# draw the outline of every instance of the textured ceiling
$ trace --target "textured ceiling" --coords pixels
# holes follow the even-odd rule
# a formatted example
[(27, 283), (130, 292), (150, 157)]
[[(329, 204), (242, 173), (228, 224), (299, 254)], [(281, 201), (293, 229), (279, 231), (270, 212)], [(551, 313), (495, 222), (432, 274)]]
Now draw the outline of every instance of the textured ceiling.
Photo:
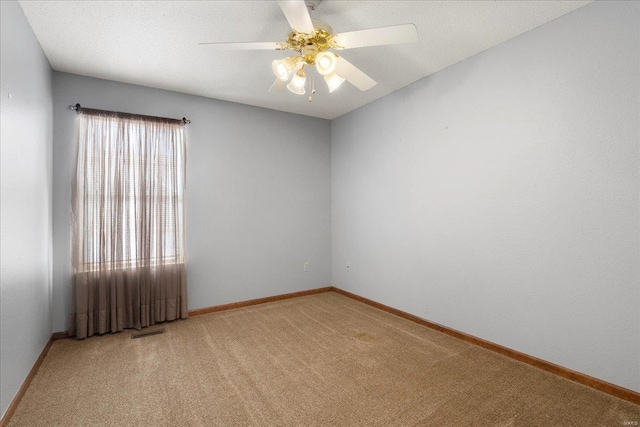
[(310, 14), (312, 18), (328, 22), (336, 33), (406, 23), (416, 23), (420, 42), (412, 44), (361, 48), (341, 52), (343, 56), (379, 83), (365, 93), (346, 83), (330, 95), (324, 83), (316, 85), (317, 92), (312, 102), (288, 92), (268, 93), (274, 77), (271, 71), (271, 60), (287, 56), (284, 51), (216, 51), (198, 42), (284, 41), (291, 30), (276, 1), (19, 1), (54, 70), (192, 94), (328, 119), (333, 119), (409, 84), (585, 5), (590, 1), (326, 1)]

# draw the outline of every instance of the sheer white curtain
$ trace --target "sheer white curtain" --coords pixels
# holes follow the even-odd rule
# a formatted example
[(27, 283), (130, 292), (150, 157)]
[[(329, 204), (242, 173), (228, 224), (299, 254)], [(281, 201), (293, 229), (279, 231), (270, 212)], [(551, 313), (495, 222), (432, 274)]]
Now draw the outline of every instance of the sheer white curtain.
[(140, 328), (164, 321), (187, 317), (184, 221), (184, 201), (186, 149), (184, 127), (180, 121), (83, 109), (77, 123), (78, 154), (72, 193), (72, 303), (69, 332), (79, 338), (130, 328)]

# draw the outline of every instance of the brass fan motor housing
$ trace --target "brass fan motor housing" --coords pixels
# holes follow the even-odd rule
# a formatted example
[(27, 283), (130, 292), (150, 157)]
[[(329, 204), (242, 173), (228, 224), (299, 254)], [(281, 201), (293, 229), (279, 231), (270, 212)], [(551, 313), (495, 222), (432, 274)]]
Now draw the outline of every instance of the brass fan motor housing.
[(331, 27), (327, 24), (321, 21), (313, 21), (314, 30), (313, 34), (300, 33), (294, 30), (288, 35), (287, 43), (288, 48), (300, 53), (299, 60), (303, 60), (307, 65), (315, 65), (315, 58), (317, 54), (326, 51), (334, 46), (332, 42), (334, 37)]

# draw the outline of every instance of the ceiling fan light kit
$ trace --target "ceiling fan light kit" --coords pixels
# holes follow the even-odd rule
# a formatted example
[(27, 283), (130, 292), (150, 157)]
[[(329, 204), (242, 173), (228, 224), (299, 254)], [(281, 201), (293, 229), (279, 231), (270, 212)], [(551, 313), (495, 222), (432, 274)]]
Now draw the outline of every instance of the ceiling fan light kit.
[[(316, 69), (320, 75), (325, 76), (332, 74), (335, 70), (338, 56), (334, 53), (327, 51), (331, 48), (337, 49), (340, 47), (333, 43), (333, 30), (326, 22), (311, 20), (313, 32), (309, 34), (300, 32), (295, 29), (290, 33), (284, 47), (298, 52), (298, 55), (287, 57), (273, 62), (272, 69), (276, 78), (286, 82), (290, 76), (292, 81), (286, 86), (290, 92), (303, 96), (306, 92), (304, 86), (306, 81), (304, 71), (305, 66), (311, 67), (315, 65)], [(343, 81), (333, 80), (334, 85), (329, 88), (331, 93), (345, 80), (340, 77)], [(299, 64), (300, 69), (291, 77), (294, 64)]]
[(287, 87), (292, 93), (300, 95), (305, 95), (305, 90), (306, 76), (303, 68), (299, 69), (291, 79), (291, 80)]
[(334, 72), (328, 75), (324, 76), (324, 78), (329, 90), (329, 93), (331, 93), (341, 85), (345, 80), (345, 79)]
[[(276, 79), (269, 92), (278, 92), (283, 90), (287, 81), (286, 88), (291, 92), (298, 95), (304, 95), (306, 82), (312, 79), (306, 79), (305, 67), (315, 67), (316, 71), (324, 78), (330, 94), (334, 91), (346, 80), (362, 91), (368, 90), (377, 84), (374, 80), (341, 56), (329, 51), (329, 49), (342, 50), (353, 48), (414, 42), (418, 40), (417, 30), (414, 24), (407, 24), (334, 34), (332, 27), (323, 21), (311, 20), (308, 9), (315, 10), (321, 1), (301, 0), (282, 0), (277, 2), (293, 30), (285, 42), (229, 43), (200, 43), (212, 46), (220, 50), (294, 50), (296, 55), (274, 60), (271, 66)], [(310, 89), (310, 93), (315, 93), (315, 89)]]
[(329, 75), (333, 73), (336, 67), (337, 59), (337, 55), (333, 53), (324, 51), (316, 55), (315, 62), (318, 73), (324, 76)]
[(279, 80), (284, 81), (288, 80), (292, 70), (293, 70), (295, 65), (293, 60), (288, 57), (281, 60), (274, 60), (272, 63), (272, 70), (274, 74)]

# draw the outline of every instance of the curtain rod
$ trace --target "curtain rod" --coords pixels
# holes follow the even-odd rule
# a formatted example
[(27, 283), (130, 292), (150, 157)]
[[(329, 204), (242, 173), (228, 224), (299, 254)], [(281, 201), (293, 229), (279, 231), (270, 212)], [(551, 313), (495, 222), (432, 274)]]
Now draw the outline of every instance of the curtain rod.
[[(91, 109), (95, 111), (99, 111), (107, 113), (111, 113), (131, 117), (139, 117), (143, 118), (145, 117), (154, 119), (169, 120), (175, 120), (180, 122), (184, 125), (190, 124), (191, 120), (187, 119), (184, 117), (181, 119), (169, 119), (161, 117), (141, 115), (137, 114), (126, 113), (103, 110)], [(79, 114), (84, 108), (78, 103), (74, 105), (69, 105), (69, 110), (74, 110)]]

